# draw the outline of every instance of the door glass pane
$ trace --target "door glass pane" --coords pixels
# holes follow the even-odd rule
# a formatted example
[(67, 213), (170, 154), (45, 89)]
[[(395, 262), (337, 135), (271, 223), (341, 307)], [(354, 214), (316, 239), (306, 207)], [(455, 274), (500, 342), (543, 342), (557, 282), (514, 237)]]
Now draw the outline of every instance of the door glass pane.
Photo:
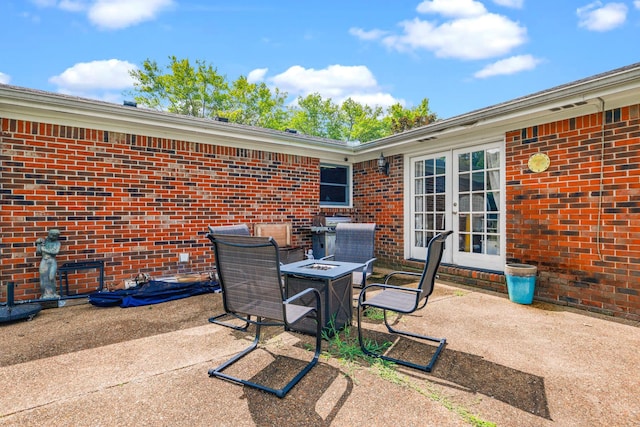
[(430, 238), (440, 231), (444, 230), (445, 226), (446, 200), (446, 157), (434, 157), (422, 160), (418, 160), (414, 162), (413, 186), (414, 192), (414, 228), (413, 232), (415, 247), (426, 248)]
[(472, 211), (475, 212), (483, 212), (485, 207), (484, 198), (484, 193), (473, 193), (472, 198)]
[(500, 173), (501, 153), (500, 149), (492, 149), (488, 150), (477, 150), (457, 154), (458, 166), (457, 178), (454, 182), (458, 184), (458, 212), (459, 252), (493, 255), (500, 255), (500, 233), (502, 216), (500, 214)]
[(424, 191), (425, 189), (425, 194), (433, 194), (434, 192), (434, 178), (432, 177), (429, 177), (425, 178), (425, 184)]
[(472, 182), (472, 190), (475, 191), (481, 191), (485, 189), (484, 172), (475, 172), (471, 175), (473, 175)]
[(487, 211), (494, 212), (499, 211), (499, 192), (488, 192), (487, 195), (487, 202), (486, 209)]
[(470, 212), (470, 195), (468, 194), (462, 194), (460, 195), (459, 196), (459, 208), (460, 212)]
[(469, 232), (471, 231), (470, 222), (470, 215), (466, 214), (460, 214), (459, 217), (459, 231), (462, 232)]
[(465, 172), (470, 170), (470, 154), (468, 153), (463, 153), (465, 154), (460, 154), (458, 157), (458, 166), (459, 172)]
[(500, 150), (498, 149), (491, 149), (486, 151), (487, 170), (488, 169), (498, 169), (500, 166)]
[(472, 153), (472, 168), (474, 171), (477, 170), (483, 170), (485, 169), (484, 164), (484, 151), (477, 151)]
[(499, 190), (500, 188), (499, 170), (494, 170), (492, 171), (487, 171), (487, 189), (495, 190)]
[(487, 232), (497, 234), (499, 229), (498, 227), (499, 223), (499, 214), (488, 214), (487, 217)]
[(466, 173), (459, 175), (459, 180), (458, 178), (459, 184), (459, 191), (461, 192), (465, 192), (470, 190), (471, 189), (470, 180), (470, 174)]
[(429, 160), (425, 160), (425, 169), (424, 176), (432, 176), (434, 173), (434, 159), (427, 159)]

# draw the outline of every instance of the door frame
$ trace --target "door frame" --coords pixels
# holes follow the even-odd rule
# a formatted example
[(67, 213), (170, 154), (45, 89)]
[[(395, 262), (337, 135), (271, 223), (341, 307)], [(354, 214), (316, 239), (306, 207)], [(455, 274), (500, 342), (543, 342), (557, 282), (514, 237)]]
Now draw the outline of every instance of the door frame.
[[(405, 210), (404, 221), (404, 243), (405, 259), (421, 259), (413, 256), (415, 252), (413, 247), (414, 215), (414, 191), (413, 184), (414, 162), (426, 158), (446, 155), (447, 161), (446, 196), (447, 206), (445, 216), (446, 229), (452, 229), (454, 232), (449, 240), (442, 258), (443, 263), (470, 268), (495, 271), (503, 271), (506, 260), (506, 223), (507, 219), (506, 198), (506, 165), (505, 144), (504, 140), (492, 139), (488, 141), (438, 148), (428, 151), (405, 154), (404, 159), (405, 164), (404, 183)], [(453, 212), (453, 199), (457, 192), (453, 187), (454, 170), (454, 157), (457, 152), (463, 151), (486, 150), (492, 148), (497, 148), (501, 151), (500, 162), (500, 219), (499, 232), (500, 236), (499, 255), (494, 255), (458, 253), (459, 236), (458, 223)]]

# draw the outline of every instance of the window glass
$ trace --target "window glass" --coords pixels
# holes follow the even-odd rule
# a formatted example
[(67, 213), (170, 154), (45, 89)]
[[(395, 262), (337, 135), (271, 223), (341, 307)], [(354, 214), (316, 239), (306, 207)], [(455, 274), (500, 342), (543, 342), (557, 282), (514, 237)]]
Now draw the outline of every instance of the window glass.
[(350, 202), (349, 198), (350, 190), (350, 170), (348, 166), (322, 164), (320, 167), (320, 205), (327, 205), (348, 206)]

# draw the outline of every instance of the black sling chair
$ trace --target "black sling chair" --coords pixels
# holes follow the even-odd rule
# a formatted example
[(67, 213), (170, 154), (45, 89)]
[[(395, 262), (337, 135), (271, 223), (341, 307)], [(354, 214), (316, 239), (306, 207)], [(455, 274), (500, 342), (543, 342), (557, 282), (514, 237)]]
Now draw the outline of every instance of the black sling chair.
[[(310, 288), (286, 299), (282, 288), (278, 246), (273, 238), (232, 235), (222, 235), (210, 234), (210, 240), (212, 241), (219, 280), (222, 290), (223, 303), (225, 312), (256, 326), (255, 339), (250, 346), (216, 368), (209, 370), (209, 376), (217, 377), (272, 393), (281, 398), (317, 363), (321, 348), (322, 322), (321, 298), (318, 290)], [(301, 370), (280, 390), (229, 375), (222, 371), (258, 347), (262, 326), (288, 326), (306, 317), (312, 316), (317, 320), (315, 353), (311, 361)], [(295, 304), (295, 301), (309, 293), (315, 294), (315, 306), (310, 307)]]
[[(433, 291), (437, 271), (443, 255), (445, 240), (454, 231), (445, 231), (432, 238), (428, 244), (427, 256), (422, 274), (418, 273), (399, 271), (389, 273), (385, 278), (385, 284), (369, 284), (360, 292), (358, 300), (358, 317), (357, 321), (359, 342), (362, 350), (365, 354), (423, 371), (430, 372), (446, 343), (446, 338), (436, 338), (411, 332), (397, 330), (390, 325), (387, 318), (387, 311), (407, 314), (423, 308), (427, 303), (429, 297)], [(366, 348), (363, 340), (361, 323), (363, 312), (367, 307), (375, 307), (383, 309), (384, 323), (390, 333), (412, 337), (439, 343), (434, 355), (426, 365), (421, 365), (404, 360), (390, 357), (381, 353), (375, 353)], [(389, 285), (388, 282), (390, 278), (397, 275), (420, 276), (418, 287), (408, 287)], [(379, 291), (369, 295), (365, 295), (372, 291)]]
[[(226, 235), (237, 235), (250, 236), (250, 230), (246, 224), (233, 224), (235, 225), (217, 226), (208, 226), (209, 232), (205, 235), (210, 241), (213, 234)], [(237, 325), (219, 320), (230, 316), (225, 312), (213, 316), (208, 319), (209, 322), (219, 324), (240, 331), (246, 331), (250, 324), (249, 322), (245, 321), (243, 325)], [(216, 273), (216, 279), (217, 277), (217, 271)]]

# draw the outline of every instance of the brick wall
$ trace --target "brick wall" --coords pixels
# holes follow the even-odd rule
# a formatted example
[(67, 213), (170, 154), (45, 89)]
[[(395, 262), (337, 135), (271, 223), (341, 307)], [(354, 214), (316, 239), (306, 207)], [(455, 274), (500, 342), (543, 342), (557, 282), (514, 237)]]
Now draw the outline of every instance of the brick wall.
[[(313, 216), (318, 213), (319, 160), (314, 158), (87, 129), (0, 118), (1, 205), (0, 257), (2, 282), (15, 281), (17, 299), (36, 298), (40, 293), (37, 275), (40, 257), (35, 254), (35, 240), (54, 227), (62, 231), (62, 249), (57, 262), (105, 259), (107, 284), (115, 284), (142, 271), (158, 275), (187, 271), (206, 271), (212, 267), (211, 251), (202, 233), (208, 225), (267, 222), (293, 222), (293, 244), (311, 248), (310, 228)], [(600, 200), (601, 113), (506, 132), (507, 261), (539, 265), (537, 298), (640, 320), (640, 107), (636, 105), (606, 112), (603, 192)], [(326, 215), (345, 214), (360, 222), (378, 223), (376, 253), (380, 265), (414, 265), (404, 260), (403, 156), (388, 157), (390, 176), (378, 172), (376, 160), (354, 164), (354, 209), (322, 209)], [(441, 272), (448, 279), (504, 292), (504, 276), (446, 266)], [(551, 159), (551, 167), (543, 173), (531, 173), (526, 166), (530, 154), (544, 151)], [(89, 274), (75, 286), (96, 286)], [(178, 253), (190, 253), (188, 265), (178, 263)]]
[(403, 165), (402, 156), (386, 157), (390, 164), (390, 172), (389, 176), (378, 171), (377, 159), (359, 163), (353, 165), (353, 208), (323, 208), (321, 212), (328, 216), (339, 215), (352, 217), (355, 222), (369, 222), (376, 223), (376, 236), (375, 255), (378, 260), (376, 265), (399, 265), (403, 263), (404, 247), (403, 239), (404, 227)]
[[(293, 245), (311, 246), (310, 228), (312, 216), (318, 212), (319, 176), (319, 160), (313, 158), (134, 135), (0, 118), (1, 200), (1, 282), (15, 281), (15, 299), (39, 298), (38, 266), (41, 258), (35, 254), (35, 239), (46, 236), (48, 229), (57, 228), (61, 231), (62, 250), (57, 257), (58, 263), (96, 259), (105, 259), (105, 283), (114, 284), (131, 278), (139, 272), (148, 272), (156, 276), (184, 271), (206, 271), (213, 266), (210, 247), (202, 234), (207, 225), (222, 225), (236, 223), (293, 222)], [(95, 288), (95, 277), (91, 280), (71, 285), (79, 291)], [(189, 264), (178, 264), (178, 253), (190, 253)]]
[[(604, 160), (601, 164), (603, 114), (594, 114), (512, 131), (506, 134), (507, 182), (507, 261), (534, 264), (540, 268), (535, 296), (544, 299), (634, 319), (640, 319), (640, 123), (639, 105), (605, 111)], [(548, 171), (535, 173), (528, 170), (527, 161), (530, 155), (538, 152), (547, 153), (551, 162)]]

